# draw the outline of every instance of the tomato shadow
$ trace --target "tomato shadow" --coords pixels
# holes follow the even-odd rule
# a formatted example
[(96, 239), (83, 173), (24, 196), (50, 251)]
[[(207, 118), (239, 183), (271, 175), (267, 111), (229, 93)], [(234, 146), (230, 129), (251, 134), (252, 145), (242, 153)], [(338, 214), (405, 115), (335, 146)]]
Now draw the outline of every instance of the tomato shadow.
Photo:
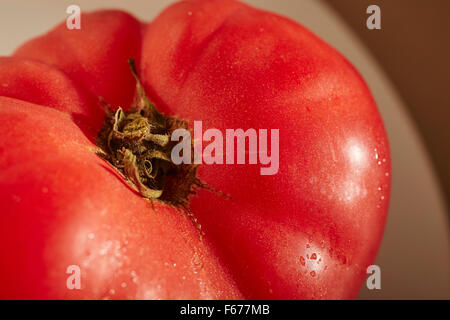
[(88, 140), (94, 144), (96, 144), (96, 139), (100, 128), (98, 128), (98, 120), (87, 116), (82, 114), (71, 114), (71, 116), (72, 120), (75, 124), (85, 136)]
[(102, 161), (104, 163), (99, 163), (99, 167), (100, 166), (114, 176), (125, 186), (132, 192), (136, 195), (140, 197), (142, 197), (139, 192), (130, 185), (130, 183), (128, 183), (122, 174), (110, 164), (105, 160), (100, 157), (99, 157)]

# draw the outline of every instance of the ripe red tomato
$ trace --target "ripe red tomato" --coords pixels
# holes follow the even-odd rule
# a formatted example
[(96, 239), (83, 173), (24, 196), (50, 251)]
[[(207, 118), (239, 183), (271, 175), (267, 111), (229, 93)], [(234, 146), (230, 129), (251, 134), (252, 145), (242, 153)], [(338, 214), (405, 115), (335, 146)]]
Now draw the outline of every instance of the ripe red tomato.
[[(82, 15), (82, 30), (67, 30), (63, 23), (47, 34), (25, 43), (10, 57), (0, 59), (0, 113), (2, 121), (0, 147), (0, 298), (103, 298), (150, 299), (160, 298), (339, 299), (356, 297), (365, 275), (366, 267), (374, 261), (383, 233), (390, 193), (390, 161), (387, 137), (373, 98), (360, 75), (340, 54), (299, 24), (274, 14), (258, 10), (236, 1), (182, 1), (169, 7), (150, 24), (143, 24), (122, 11), (101, 11)], [(189, 207), (198, 224), (184, 211), (159, 201), (151, 203), (132, 190), (115, 168), (95, 154), (95, 140), (104, 120), (104, 112), (96, 101), (100, 95), (112, 106), (129, 109), (135, 92), (135, 81), (126, 61), (133, 57), (137, 59), (138, 73), (150, 98), (162, 113), (193, 121), (202, 119), (204, 128), (231, 129), (279, 129), (279, 172), (274, 175), (260, 175), (260, 165), (199, 165), (199, 178), (232, 197), (228, 198), (206, 190), (200, 190), (190, 198)], [(66, 288), (67, 266), (78, 265), (81, 271), (81, 290)]]

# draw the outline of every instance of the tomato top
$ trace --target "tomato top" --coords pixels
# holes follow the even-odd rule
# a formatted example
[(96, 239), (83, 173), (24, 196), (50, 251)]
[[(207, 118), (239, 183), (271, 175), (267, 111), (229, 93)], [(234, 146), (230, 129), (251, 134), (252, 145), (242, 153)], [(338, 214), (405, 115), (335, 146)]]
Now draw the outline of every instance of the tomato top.
[[(0, 274), (0, 298), (243, 298), (287, 299), (352, 298), (357, 295), (367, 267), (374, 261), (384, 229), (390, 192), (390, 157), (386, 134), (374, 100), (363, 79), (344, 57), (301, 25), (283, 17), (230, 0), (181, 1), (166, 9), (151, 23), (145, 25), (123, 11), (100, 11), (81, 15), (81, 30), (68, 30), (64, 24), (24, 44), (10, 57), (0, 58), (0, 113), (4, 122), (0, 144), (1, 155)], [(136, 60), (137, 72), (149, 99), (164, 116), (185, 120), (192, 130), (195, 121), (202, 121), (203, 128), (225, 133), (230, 129), (279, 130), (279, 164), (275, 174), (261, 175), (260, 167), (247, 162), (243, 164), (200, 164), (196, 177), (229, 197), (202, 189), (190, 196), (187, 205), (181, 209), (160, 201), (149, 202), (124, 179), (122, 173), (96, 155), (96, 139), (105, 122), (105, 109), (98, 101), (99, 96), (115, 110), (130, 111), (136, 91), (136, 81), (127, 64), (130, 57)], [(68, 266), (79, 266), (81, 273), (81, 289), (67, 289)], [(213, 140), (203, 137), (204, 147)]]

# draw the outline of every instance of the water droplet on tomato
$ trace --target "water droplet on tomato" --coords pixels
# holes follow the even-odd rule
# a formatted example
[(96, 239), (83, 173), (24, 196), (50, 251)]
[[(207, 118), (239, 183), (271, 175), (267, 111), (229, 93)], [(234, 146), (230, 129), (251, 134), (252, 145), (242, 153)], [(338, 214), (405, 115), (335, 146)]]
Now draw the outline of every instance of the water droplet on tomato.
[(300, 262), (302, 266), (305, 266), (306, 263), (304, 258), (302, 255), (300, 258)]
[(337, 255), (339, 256), (337, 257), (339, 261), (343, 264), (346, 264), (347, 261), (345, 256), (341, 255)]

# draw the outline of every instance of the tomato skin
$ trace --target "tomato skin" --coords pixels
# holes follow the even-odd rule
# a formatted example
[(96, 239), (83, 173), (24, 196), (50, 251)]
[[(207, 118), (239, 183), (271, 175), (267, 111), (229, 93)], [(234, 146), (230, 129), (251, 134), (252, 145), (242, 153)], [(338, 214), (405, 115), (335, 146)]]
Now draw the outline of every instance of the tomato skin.
[[(357, 71), (337, 52), (297, 23), (234, 1), (222, 0), (181, 2), (169, 7), (149, 25), (142, 24), (128, 14), (118, 11), (102, 11), (83, 15), (83, 30), (69, 32), (63, 23), (44, 36), (33, 39), (18, 49), (12, 58), (0, 58), (0, 84), (0, 114), (6, 125), (0, 126), (0, 195), (2, 211), (0, 215), (0, 298), (122, 298), (129, 299), (166, 298), (339, 299), (356, 297), (368, 265), (373, 263), (383, 233), (390, 193), (390, 161), (387, 137), (373, 97)], [(93, 142), (104, 118), (95, 97), (101, 96), (113, 106), (129, 107), (135, 84), (125, 60), (136, 57), (147, 92), (161, 111), (190, 121), (203, 120), (203, 128), (234, 129), (280, 129), (280, 167), (277, 175), (260, 176), (260, 165), (202, 165), (199, 173), (201, 178), (215, 188), (231, 195), (231, 200), (202, 189), (190, 202), (190, 208), (201, 224), (204, 237), (187, 215), (166, 205), (150, 204), (132, 191), (113, 169), (92, 152)], [(70, 265), (79, 265), (83, 271), (82, 290), (67, 290), (65, 269)]]
[[(87, 123), (93, 128), (99, 130), (105, 118), (104, 111), (99, 107), (98, 98), (89, 92), (84, 90), (75, 82), (68, 77), (61, 71), (38, 61), (13, 57), (0, 57), (0, 96), (11, 97), (40, 105), (47, 106), (65, 112), (71, 113), (75, 117)], [(94, 131), (91, 136), (95, 135)]]
[[(2, 169), (0, 175), (2, 212), (0, 216), (0, 232), (2, 239), (0, 247), (0, 298), (17, 299), (62, 299), (173, 299), (180, 298), (203, 299), (226, 299), (242, 297), (233, 282), (213, 255), (207, 241), (203, 239), (193, 223), (186, 214), (166, 205), (151, 204), (132, 191), (110, 166), (91, 151), (95, 147), (67, 114), (10, 98), (0, 97), (0, 114), (5, 123), (1, 130), (3, 138), (0, 143)], [(82, 290), (68, 290), (66, 286), (66, 268), (71, 265), (80, 266)]]
[(374, 101), (362, 78), (342, 56), (307, 30), (290, 20), (231, 1), (189, 1), (176, 4), (165, 11), (147, 28), (143, 43), (142, 70), (147, 90), (165, 111), (193, 121), (202, 119), (204, 128), (216, 128), (224, 132), (228, 128), (280, 129), (280, 166), (278, 174), (271, 176), (260, 176), (260, 165), (209, 165), (201, 167), (200, 177), (215, 187), (231, 195), (231, 201), (203, 191), (191, 201), (191, 208), (217, 247), (222, 258), (233, 272), (245, 296), (251, 298), (295, 298), (306, 299), (329, 298), (355, 298), (358, 292), (367, 266), (373, 263), (383, 233), (390, 192), (390, 160), (386, 134)]
[(103, 98), (110, 104), (114, 106), (129, 106), (134, 95), (135, 85), (134, 78), (130, 73), (127, 61), (130, 58), (140, 59), (141, 35), (143, 25), (132, 16), (122, 11), (114, 10), (105, 10), (90, 14), (82, 14), (83, 28), (79, 30), (68, 30), (65, 23), (60, 24), (43, 36), (30, 40), (16, 50), (14, 56), (34, 59), (55, 67), (67, 74), (70, 78), (88, 90)]

